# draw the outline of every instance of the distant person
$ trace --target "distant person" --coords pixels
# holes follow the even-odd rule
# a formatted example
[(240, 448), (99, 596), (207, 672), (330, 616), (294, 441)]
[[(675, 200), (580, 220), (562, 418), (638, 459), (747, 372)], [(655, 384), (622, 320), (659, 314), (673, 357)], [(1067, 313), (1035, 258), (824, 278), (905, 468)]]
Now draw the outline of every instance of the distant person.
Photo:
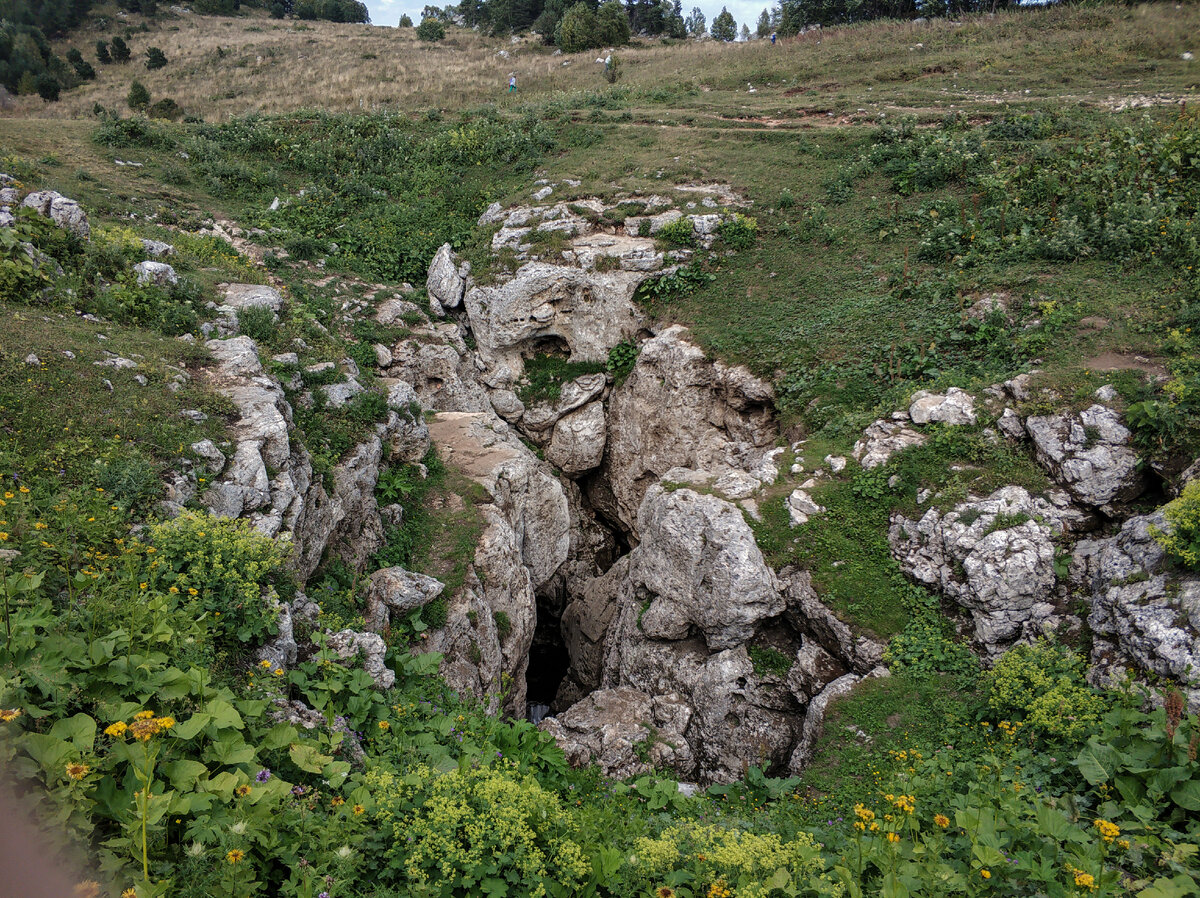
[(777, 33), (773, 32), (770, 35), (770, 40), (772, 45), (776, 45), (776, 34)]
[(509, 86), (508, 88), (509, 92), (515, 92), (517, 88), (516, 87), (516, 80), (515, 73), (510, 74), (509, 81)]

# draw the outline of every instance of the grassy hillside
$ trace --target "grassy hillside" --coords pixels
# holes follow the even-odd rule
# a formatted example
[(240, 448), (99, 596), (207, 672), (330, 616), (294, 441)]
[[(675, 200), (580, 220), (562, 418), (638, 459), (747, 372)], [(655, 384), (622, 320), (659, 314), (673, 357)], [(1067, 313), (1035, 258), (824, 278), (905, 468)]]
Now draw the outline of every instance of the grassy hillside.
[[(63, 266), (61, 278), (0, 245), (0, 568), (6, 629), (0, 663), (0, 758), (25, 781), (16, 800), (87, 847), (97, 894), (351, 896), (434, 895), (747, 896), (1195, 894), (1200, 721), (1085, 685), (1076, 644), (1016, 652), (993, 674), (982, 674), (930, 597), (904, 580), (886, 545), (888, 515), (935, 487), (943, 503), (1008, 484), (1044, 489), (1043, 470), (979, 426), (943, 431), (883, 469), (829, 479), (815, 495), (828, 512), (793, 530), (780, 493), (764, 502), (755, 535), (771, 562), (808, 568), (822, 597), (859, 631), (894, 640), (891, 679), (871, 682), (835, 706), (814, 765), (796, 780), (749, 768), (745, 782), (684, 798), (667, 778), (608, 783), (594, 769), (570, 770), (545, 736), (447, 692), (425, 658), (408, 652), (437, 611), (396, 628), (388, 657), (398, 688), (385, 696), (321, 651), (291, 671), (253, 668), (246, 649), (270, 624), (245, 612), (240, 590), (265, 582), (283, 598), (296, 588), (274, 550), (244, 530), (200, 517), (142, 532), (165, 488), (161, 479), (201, 437), (219, 438), (232, 410), (193, 378), (207, 352), (175, 337), (198, 330), (222, 281), (272, 282), (289, 296), (281, 322), (258, 335), (272, 353), (304, 345), (300, 365), (351, 355), (368, 370), (371, 344), (406, 336), (422, 316), (387, 327), (348, 322), (341, 312), (421, 283), (430, 255), (448, 240), (487, 277), (489, 232), (472, 224), (489, 202), (525, 202), (538, 179), (557, 181), (556, 199), (668, 191), (688, 183), (725, 183), (750, 202), (758, 233), (735, 253), (699, 259), (712, 281), (667, 282), (644, 298), (657, 320), (685, 322), (710, 353), (772, 379), (788, 442), (807, 439), (797, 460), (811, 470), (921, 388), (982, 388), (1032, 368), (1055, 408), (1085, 403), (1100, 384), (1114, 384), (1145, 456), (1169, 477), (1200, 450), (1200, 115), (1200, 62), (1183, 59), (1200, 31), (1200, 6), (1156, 4), (1019, 10), (954, 22), (864, 25), (809, 34), (777, 45), (640, 45), (619, 51), (621, 81), (608, 86), (588, 53), (572, 57), (456, 31), (435, 47), (394, 29), (169, 14), (129, 38), (135, 62), (99, 67), (99, 78), (52, 104), (22, 97), (0, 117), (0, 168), (30, 188), (52, 188), (79, 200), (93, 220), (87, 245), (23, 216), (19, 233)], [(382, 488), (431, 498), (384, 555), (460, 578), (477, 528), (471, 487), (430, 457), (431, 481), (399, 468)], [(297, 411), (297, 423), (322, 475), (380, 413), (366, 399), (342, 412)], [(371, 763), (351, 767), (346, 732), (268, 724), (262, 712), (284, 692), (352, 731)], [(145, 238), (171, 240), (183, 282), (170, 290), (140, 289), (127, 276)], [(354, 576), (331, 564), (307, 588), (339, 624), (362, 613)], [(131, 116), (123, 101), (133, 77), (204, 122), (168, 123)], [(115, 32), (110, 18), (71, 37), (82, 50)], [(151, 73), (137, 62), (148, 45), (163, 48), (170, 63)], [(209, 232), (214, 222), (245, 229), (234, 247)], [(1034, 702), (1051, 693), (1060, 711), (1048, 719)], [(138, 360), (137, 370), (102, 366), (112, 356)], [(1036, 388), (1027, 413), (1052, 407)], [(129, 736), (139, 710), (156, 722)], [(512, 70), (521, 90), (501, 93)]]

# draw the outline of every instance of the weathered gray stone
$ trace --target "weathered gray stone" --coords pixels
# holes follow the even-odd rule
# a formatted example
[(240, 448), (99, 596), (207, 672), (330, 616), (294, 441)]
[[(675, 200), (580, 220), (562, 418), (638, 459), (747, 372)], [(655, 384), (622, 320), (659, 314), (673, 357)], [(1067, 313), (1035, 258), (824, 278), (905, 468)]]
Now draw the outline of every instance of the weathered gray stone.
[(1115, 411), (1100, 405), (1094, 405), (1076, 415), (1064, 413), (1046, 416), (1030, 416), (1024, 425), (1034, 445), (1038, 462), (1081, 503), (1094, 507), (1111, 516), (1115, 506), (1132, 500), (1141, 494), (1145, 486), (1136, 452), (1130, 447), (1131, 435)]
[(444, 584), (434, 578), (397, 567), (387, 567), (377, 571), (370, 576), (365, 593), (366, 606), (364, 616), (368, 629), (380, 633), (390, 625), (393, 615), (401, 615), (419, 609), (440, 595), (444, 589)]
[(152, 261), (143, 261), (134, 266), (138, 284), (166, 287), (176, 284), (178, 280), (178, 276), (171, 265), (164, 263)]
[(593, 402), (561, 418), (554, 426), (552, 438), (546, 450), (546, 459), (569, 475), (577, 475), (598, 467), (602, 461), (606, 437), (604, 408), (602, 403)]
[(886, 464), (894, 454), (914, 446), (922, 445), (927, 439), (924, 435), (901, 424), (880, 419), (871, 424), (864, 432), (863, 438), (855, 443), (852, 454), (860, 463), (864, 469), (871, 469)]
[(935, 394), (922, 390), (913, 394), (908, 414), (915, 424), (942, 423), (949, 425), (963, 425), (975, 423), (974, 398), (968, 393), (960, 389), (952, 387), (944, 394)]
[(58, 226), (82, 239), (87, 239), (90, 235), (90, 227), (87, 216), (77, 202), (53, 191), (46, 190), (32, 193), (25, 197), (21, 205), (35, 210), (39, 215), (49, 218)]

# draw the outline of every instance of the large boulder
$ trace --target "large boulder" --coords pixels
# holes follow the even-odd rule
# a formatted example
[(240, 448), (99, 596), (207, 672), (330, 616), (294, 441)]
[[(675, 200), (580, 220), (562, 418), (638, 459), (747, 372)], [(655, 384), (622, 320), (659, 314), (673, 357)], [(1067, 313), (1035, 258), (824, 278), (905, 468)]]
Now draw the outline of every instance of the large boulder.
[(924, 444), (926, 440), (925, 436), (902, 423), (880, 419), (867, 427), (862, 438), (854, 444), (852, 453), (864, 469), (870, 469), (887, 464), (893, 455), (906, 449)]
[(943, 423), (949, 425), (965, 425), (975, 423), (974, 397), (960, 389), (952, 387), (944, 394), (935, 394), (925, 391), (919, 391), (913, 394), (909, 409), (909, 415), (914, 424)]
[(688, 339), (687, 329), (674, 325), (643, 344), (632, 372), (610, 398), (607, 446), (599, 482), (592, 484), (591, 501), (636, 534), (638, 511), (647, 488), (676, 467), (704, 471), (714, 479), (734, 469), (752, 475), (760, 484), (774, 480), (777, 430), (771, 386), (742, 367), (732, 367), (706, 359), (702, 350)]
[(546, 719), (540, 728), (552, 736), (566, 754), (568, 762), (577, 767), (598, 763), (605, 776), (622, 779), (664, 769), (690, 771), (694, 765), (691, 747), (682, 732), (690, 720), (691, 710), (674, 695), (652, 696), (626, 687), (595, 691), (562, 714)]
[(1183, 688), (1190, 708), (1200, 706), (1200, 576), (1171, 566), (1161, 545), (1154, 538), (1155, 531), (1169, 532), (1170, 526), (1161, 512), (1128, 519), (1115, 536), (1100, 543), (1090, 563), (1092, 598), (1088, 623), (1095, 635), (1092, 656), (1094, 678), (1098, 683), (1119, 684), (1125, 673), (1149, 674)]
[(1130, 446), (1131, 433), (1121, 422), (1118, 413), (1104, 406), (1097, 404), (1079, 413), (1062, 413), (1045, 416), (1031, 416), (1025, 420), (1025, 428), (1034, 445), (1037, 461), (1082, 504), (1093, 507), (1110, 516), (1114, 513), (1114, 506), (1131, 501), (1141, 494), (1145, 486), (1137, 455)]
[(365, 620), (368, 628), (375, 632), (383, 632), (391, 623), (393, 615), (402, 615), (423, 607), (442, 593), (445, 585), (434, 578), (397, 567), (386, 567), (375, 572), (369, 577), (365, 593)]
[(578, 475), (598, 467), (602, 461), (606, 437), (606, 420), (603, 403), (594, 402), (564, 416), (554, 426), (550, 442), (546, 449), (546, 459), (568, 475)]
[(76, 201), (63, 196), (55, 191), (46, 190), (32, 193), (25, 197), (21, 205), (35, 210), (39, 215), (49, 218), (59, 227), (70, 232), (80, 239), (87, 239), (90, 235), (90, 227), (87, 216)]
[(572, 361), (606, 362), (610, 350), (622, 341), (633, 339), (642, 327), (642, 316), (632, 296), (647, 274), (620, 270), (601, 272), (539, 262), (524, 264), (508, 282), (491, 286), (475, 286), (466, 291), (464, 302), (481, 359), (491, 367), (503, 365), (518, 375), (523, 369), (522, 355), (543, 347), (568, 352)]
[(684, 489), (669, 492), (657, 484), (648, 490), (637, 519), (641, 542), (630, 556), (628, 577), (636, 593), (648, 604), (641, 616), (640, 629), (652, 639), (679, 640), (698, 632), (712, 652), (734, 647), (748, 640), (762, 620), (782, 614), (785, 606), (772, 571), (766, 563), (741, 512), (726, 500)]
[(1055, 537), (1063, 532), (1063, 519), (1071, 520), (1071, 512), (1047, 500), (1033, 497), (1020, 487), (1005, 487), (985, 499), (970, 499), (944, 514), (932, 508), (917, 522), (898, 514), (893, 517), (889, 535), (892, 551), (905, 573), (917, 582), (941, 593), (970, 613), (977, 644), (987, 656), (997, 656), (1017, 639), (1040, 635), (1043, 628), (1054, 622)]
[(432, 313), (439, 316), (445, 309), (455, 309), (461, 304), (466, 285), (466, 278), (470, 270), (469, 262), (457, 265), (451, 246), (447, 243), (440, 247), (431, 262), (428, 272), (426, 285)]

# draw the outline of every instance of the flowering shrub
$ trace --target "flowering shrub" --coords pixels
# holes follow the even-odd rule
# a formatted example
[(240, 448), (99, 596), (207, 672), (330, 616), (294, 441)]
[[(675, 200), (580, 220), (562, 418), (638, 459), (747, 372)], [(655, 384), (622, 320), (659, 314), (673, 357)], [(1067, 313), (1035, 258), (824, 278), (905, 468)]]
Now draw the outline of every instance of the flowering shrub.
[(176, 518), (149, 528), (149, 539), (160, 563), (156, 570), (155, 584), (175, 596), (186, 606), (212, 616), (226, 642), (248, 642), (261, 639), (273, 631), (274, 612), (264, 594), (268, 588), (282, 581), (284, 557), (278, 543), (254, 530), (248, 521), (213, 517), (207, 513), (185, 512)]
[(1154, 528), (1152, 535), (1163, 547), (1171, 558), (1186, 567), (1200, 570), (1200, 481), (1191, 481), (1184, 488), (1180, 496), (1164, 506), (1163, 513), (1170, 527), (1165, 531)]
[(590, 874), (590, 866), (579, 845), (569, 836), (570, 818), (557, 797), (531, 776), (517, 774), (515, 762), (502, 761), (493, 766), (455, 769), (440, 776), (423, 767), (406, 777), (377, 776), (376, 781), (385, 787), (376, 793), (378, 820), (391, 828), (394, 840), (389, 851), (389, 868), (417, 894), (443, 895), (473, 894), (472, 886), (480, 886), (488, 894), (571, 896)]
[(1077, 738), (1095, 729), (1106, 706), (1104, 699), (1085, 682), (1086, 661), (1066, 647), (1042, 639), (1034, 643), (1017, 646), (1005, 654), (987, 675), (989, 689), (988, 704), (997, 714), (1022, 720), (1051, 737)]

